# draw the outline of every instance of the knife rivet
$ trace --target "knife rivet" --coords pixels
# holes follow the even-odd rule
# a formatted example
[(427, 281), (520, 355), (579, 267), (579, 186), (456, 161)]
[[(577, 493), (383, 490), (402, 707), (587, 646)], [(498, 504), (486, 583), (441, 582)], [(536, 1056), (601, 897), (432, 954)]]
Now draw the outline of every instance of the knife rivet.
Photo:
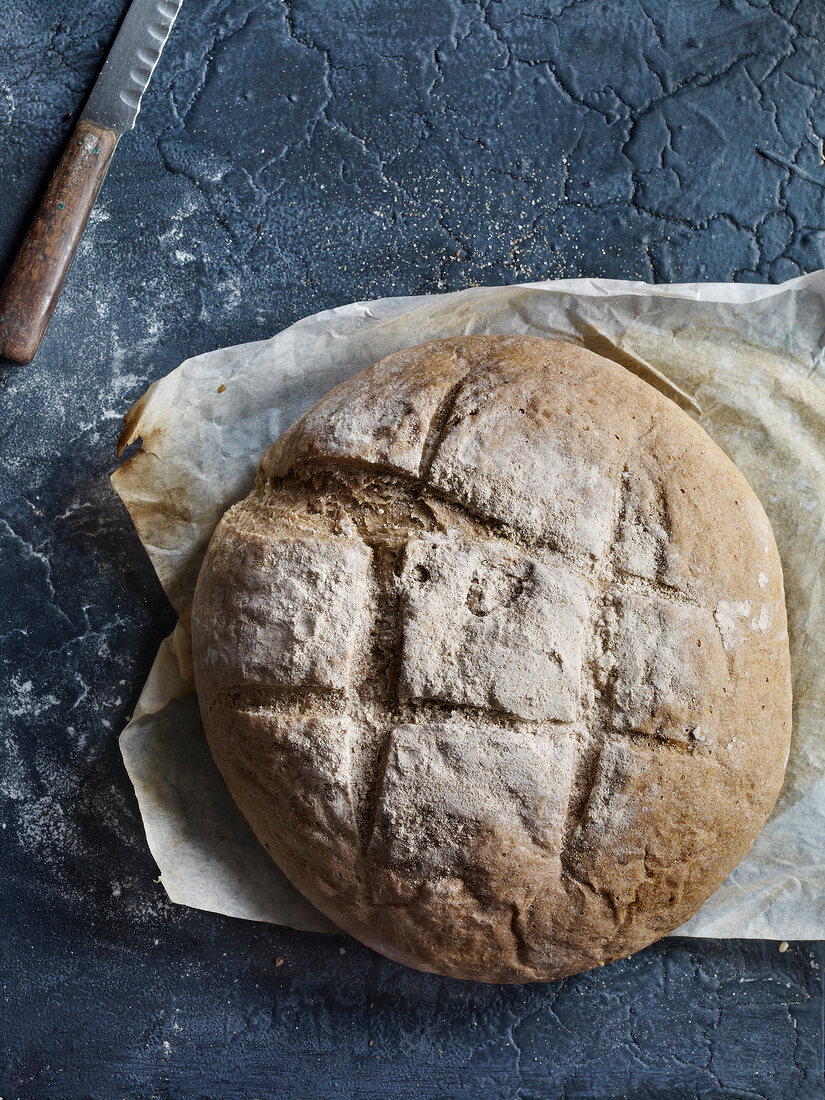
[(79, 139), (78, 139), (76, 143), (78, 147), (79, 146), (82, 147), (83, 143), (83, 139), (81, 138)]

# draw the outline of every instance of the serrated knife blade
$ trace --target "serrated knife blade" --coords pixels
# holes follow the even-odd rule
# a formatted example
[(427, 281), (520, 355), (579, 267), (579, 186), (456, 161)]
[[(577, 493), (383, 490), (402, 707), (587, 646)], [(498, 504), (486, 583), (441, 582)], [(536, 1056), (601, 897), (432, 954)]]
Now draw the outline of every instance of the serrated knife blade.
[(0, 359), (27, 364), (34, 357), (47, 328), (97, 196), (120, 137), (134, 126), (144, 95), (182, 5), (182, 0), (132, 0), (81, 116), (19, 250), (0, 289)]
[(80, 118), (114, 131), (120, 136), (134, 127), (143, 97), (181, 7), (183, 0), (133, 0), (130, 6)]

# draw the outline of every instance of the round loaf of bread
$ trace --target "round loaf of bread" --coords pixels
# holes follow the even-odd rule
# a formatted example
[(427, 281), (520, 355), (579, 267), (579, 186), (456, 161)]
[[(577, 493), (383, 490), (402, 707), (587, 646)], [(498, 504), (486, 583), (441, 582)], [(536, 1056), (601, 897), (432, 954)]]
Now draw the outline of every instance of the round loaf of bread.
[(343, 929), (380, 952), (413, 967), (456, 977), (501, 982), (551, 980), (630, 954), (689, 919), (749, 849), (781, 789), (791, 733), (789, 654), (780, 560), (767, 516), (742, 475), (704, 431), (666, 397), (615, 363), (563, 342), (517, 336), (473, 336), (432, 342), (391, 355), (333, 390), (277, 441), (260, 464), (255, 488), (217, 526), (200, 574), (192, 614), (196, 684), (210, 749), (237, 804), (268, 851), (297, 888)]

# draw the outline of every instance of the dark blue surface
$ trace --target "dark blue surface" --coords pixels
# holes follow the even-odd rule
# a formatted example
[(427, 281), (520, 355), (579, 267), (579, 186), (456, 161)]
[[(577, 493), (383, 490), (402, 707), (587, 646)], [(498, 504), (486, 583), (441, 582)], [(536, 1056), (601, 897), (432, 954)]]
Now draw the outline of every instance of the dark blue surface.
[[(716, 3), (703, 0), (351, 0), (347, 1), (187, 0), (135, 131), (124, 139), (37, 363), (0, 375), (0, 788), (3, 1005), (0, 1011), (0, 1094), (5, 1100), (319, 1098), (823, 1097), (823, 945), (668, 940), (623, 963), (545, 987), (486, 987), (423, 976), (393, 965), (345, 938), (320, 938), (172, 907), (159, 887), (115, 743), (172, 616), (124, 511), (107, 485), (120, 418), (132, 399), (182, 359), (215, 346), (265, 337), (307, 313), (351, 300), (547, 277), (589, 275), (667, 280), (778, 280), (824, 264), (825, 5), (816, 0)], [(7, 0), (0, 10), (0, 255), (8, 258), (111, 40), (124, 1)]]

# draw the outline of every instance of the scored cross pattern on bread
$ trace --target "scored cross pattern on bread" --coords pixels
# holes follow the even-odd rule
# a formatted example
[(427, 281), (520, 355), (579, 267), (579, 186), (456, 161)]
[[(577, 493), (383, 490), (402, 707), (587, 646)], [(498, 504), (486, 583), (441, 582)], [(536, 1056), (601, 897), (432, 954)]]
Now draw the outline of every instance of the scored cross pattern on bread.
[(340, 925), (391, 956), (421, 968), (486, 980), (545, 980), (626, 954), (687, 920), (749, 847), (778, 794), (790, 733), (787, 639), (779, 562), (767, 519), (744, 479), (699, 427), (654, 390), (611, 362), (566, 344), (521, 337), (465, 337), (402, 351), (332, 391), (278, 442), (261, 463), (255, 491), (223, 517), (206, 556), (193, 609), (193, 638), (198, 692), (210, 747), (235, 799), (263, 842), (295, 884)]

